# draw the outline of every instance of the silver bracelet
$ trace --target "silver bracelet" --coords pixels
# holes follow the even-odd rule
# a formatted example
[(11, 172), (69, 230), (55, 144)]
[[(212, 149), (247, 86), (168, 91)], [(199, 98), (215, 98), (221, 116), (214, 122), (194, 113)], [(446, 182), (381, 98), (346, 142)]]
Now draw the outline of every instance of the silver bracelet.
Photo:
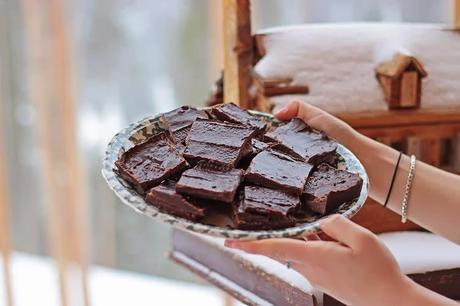
[(411, 155), (408, 175), (405, 187), (404, 195), (402, 203), (401, 220), (402, 223), (406, 223), (408, 214), (408, 203), (410, 195), (411, 188), (412, 182), (414, 175), (415, 166), (416, 162), (416, 158), (415, 155)]

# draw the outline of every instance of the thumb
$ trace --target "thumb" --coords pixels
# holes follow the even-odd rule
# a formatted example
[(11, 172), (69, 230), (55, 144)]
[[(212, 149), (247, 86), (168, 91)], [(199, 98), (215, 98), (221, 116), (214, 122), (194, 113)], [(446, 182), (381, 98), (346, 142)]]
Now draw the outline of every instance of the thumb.
[(284, 107), (278, 111), (275, 115), (279, 120), (288, 120), (292, 118), (297, 117), (303, 120), (308, 124), (311, 119), (317, 116), (326, 113), (318, 108), (302, 101), (297, 99), (291, 101)]
[(340, 215), (332, 215), (325, 220), (321, 222), (321, 228), (323, 232), (329, 236), (337, 241), (346, 245), (353, 249), (358, 249), (362, 246), (364, 241), (365, 242), (372, 239), (374, 236), (371, 232), (364, 228), (354, 223), (350, 220)]

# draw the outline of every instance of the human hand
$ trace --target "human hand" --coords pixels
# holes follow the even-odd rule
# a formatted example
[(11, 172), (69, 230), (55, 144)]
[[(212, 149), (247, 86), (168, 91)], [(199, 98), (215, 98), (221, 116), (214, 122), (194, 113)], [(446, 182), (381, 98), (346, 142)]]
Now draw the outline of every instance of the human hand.
[(337, 241), (323, 241), (319, 240), (305, 241), (290, 239), (273, 239), (257, 241), (226, 241), (226, 246), (242, 250), (249, 253), (265, 255), (274, 259), (284, 264), (289, 260), (291, 267), (306, 277), (314, 287), (332, 296), (348, 305), (400, 305), (403, 294), (408, 292), (412, 282), (400, 272), (399, 266), (389, 251), (378, 239), (375, 235), (366, 229), (339, 215), (333, 215), (321, 223), (321, 230)]
[(296, 117), (300, 118), (306, 123), (313, 128), (324, 132), (329, 136), (337, 140), (353, 151), (353, 147), (357, 145), (358, 139), (363, 136), (358, 133), (345, 122), (322, 110), (314, 106), (299, 100), (293, 100), (275, 114), (276, 118), (283, 121)]

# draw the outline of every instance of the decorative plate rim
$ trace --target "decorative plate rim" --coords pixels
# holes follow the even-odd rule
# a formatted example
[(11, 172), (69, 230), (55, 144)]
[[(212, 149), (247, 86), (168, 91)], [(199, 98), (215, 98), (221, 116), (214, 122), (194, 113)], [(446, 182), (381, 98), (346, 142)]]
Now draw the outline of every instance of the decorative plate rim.
[[(115, 134), (107, 146), (105, 152), (103, 161), (102, 174), (107, 183), (121, 201), (139, 213), (143, 214), (155, 219), (159, 219), (176, 227), (217, 237), (242, 240), (248, 240), (272, 238), (294, 237), (303, 235), (312, 234), (320, 231), (320, 221), (329, 215), (324, 216), (312, 222), (301, 223), (293, 227), (273, 230), (245, 230), (225, 228), (195, 222), (168, 214), (160, 211), (155, 207), (146, 203), (142, 197), (120, 177), (115, 172), (115, 162), (118, 158), (120, 151), (130, 147), (134, 144), (130, 139), (133, 134), (146, 127), (158, 122), (161, 114), (148, 116), (131, 124)], [(363, 166), (353, 153), (339, 143), (337, 153), (344, 159), (347, 170), (358, 173), (363, 180), (363, 183), (359, 198), (344, 208), (341, 208), (334, 213), (340, 214), (347, 218), (354, 216), (363, 206), (368, 194), (369, 182), (367, 174)], [(254, 111), (250, 112), (271, 119), (275, 118), (271, 114)]]

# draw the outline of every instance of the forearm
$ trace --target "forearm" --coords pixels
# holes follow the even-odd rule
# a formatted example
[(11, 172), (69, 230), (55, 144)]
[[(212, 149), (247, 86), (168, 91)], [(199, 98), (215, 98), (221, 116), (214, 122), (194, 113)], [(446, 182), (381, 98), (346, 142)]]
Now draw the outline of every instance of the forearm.
[[(457, 243), (460, 243), (460, 231), (457, 226), (460, 220), (460, 177), (438, 169), (417, 160), (408, 209), (408, 217), (420, 225)], [(353, 140), (350, 144), (350, 148), (360, 159), (367, 171), (371, 183), (370, 190), (370, 196), (379, 203), (384, 203), (388, 193), (393, 172), (395, 168), (399, 152), (389, 147), (379, 143), (369, 138), (356, 133)], [(387, 207), (400, 214), (404, 191), (409, 169), (409, 157), (404, 155), (401, 159)]]
[(394, 301), (398, 304), (403, 304), (409, 306), (416, 306), (420, 305), (431, 306), (436, 306), (440, 305), (447, 306), (458, 306), (459, 304), (455, 301), (447, 298), (439, 294), (427, 289), (407, 278), (406, 277), (407, 287), (401, 290), (402, 296), (398, 297), (399, 301)]

